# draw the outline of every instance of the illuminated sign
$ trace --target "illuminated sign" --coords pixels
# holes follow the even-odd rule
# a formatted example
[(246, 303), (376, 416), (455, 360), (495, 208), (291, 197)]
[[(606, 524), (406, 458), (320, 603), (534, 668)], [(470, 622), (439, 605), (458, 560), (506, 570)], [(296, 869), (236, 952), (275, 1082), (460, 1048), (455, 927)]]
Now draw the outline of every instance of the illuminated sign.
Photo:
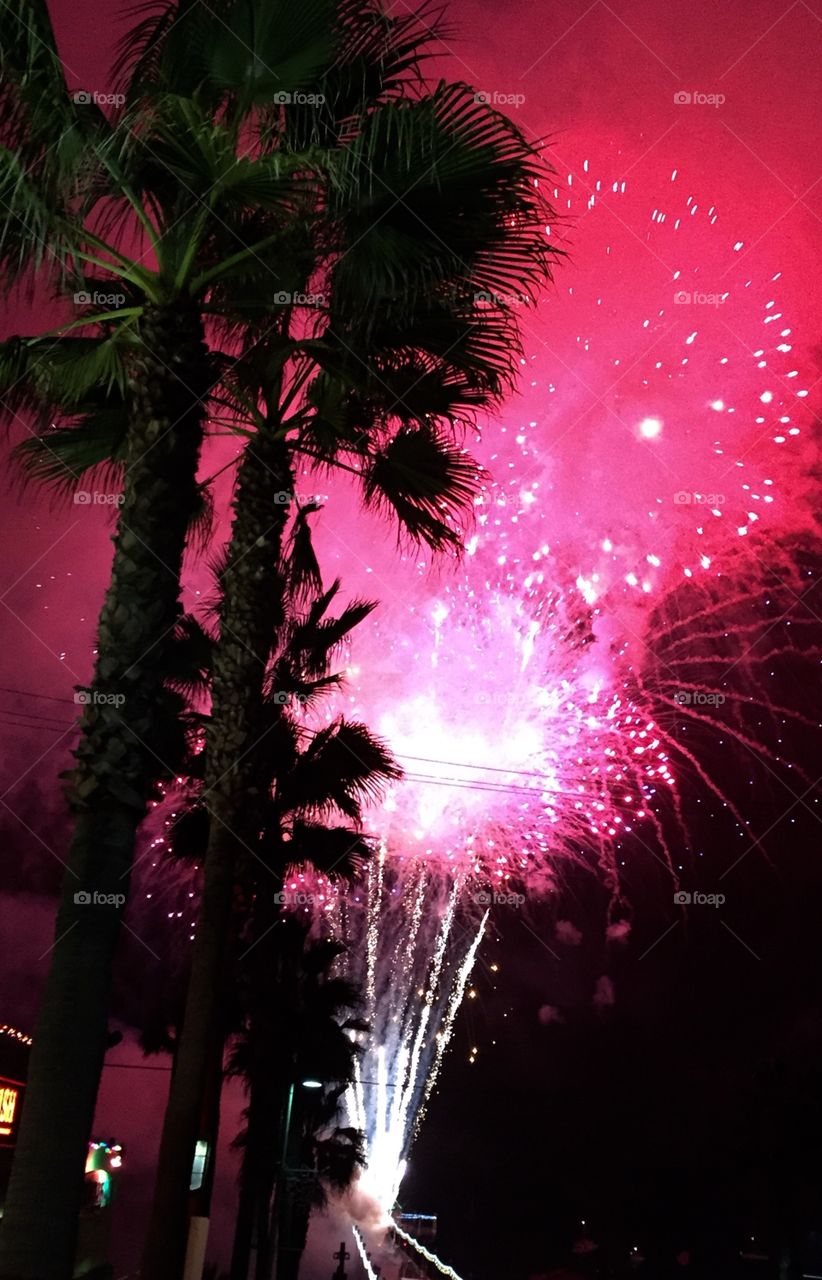
[(0, 1076), (0, 1147), (9, 1147), (15, 1145), (24, 1085), (20, 1082)]

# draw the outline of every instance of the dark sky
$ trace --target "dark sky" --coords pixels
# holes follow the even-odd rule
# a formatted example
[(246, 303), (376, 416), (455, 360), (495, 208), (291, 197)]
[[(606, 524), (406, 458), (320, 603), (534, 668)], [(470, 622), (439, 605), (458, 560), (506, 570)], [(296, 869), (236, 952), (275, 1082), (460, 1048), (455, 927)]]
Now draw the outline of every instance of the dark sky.
[[(744, 788), (745, 814), (765, 838), (724, 882), (727, 906), (676, 913), (669, 880), (650, 856), (638, 849), (625, 875), (633, 932), (621, 948), (604, 943), (607, 901), (593, 877), (569, 876), (561, 901), (530, 905), (528, 915), (502, 912), (478, 965), (475, 1000), (466, 1003), (443, 1078), (418, 1141), (404, 1191), (406, 1206), (440, 1215), (442, 1254), (470, 1280), (523, 1280), (560, 1256), (583, 1217), (603, 1240), (630, 1234), (693, 1246), (720, 1222), (734, 1231), (772, 1229), (788, 1214), (779, 1196), (804, 1207), (817, 1188), (820, 1147), (820, 889), (819, 829), (812, 792), (798, 804), (779, 779), (709, 742), (705, 749), (729, 790)], [(606, 356), (637, 357), (641, 315), (654, 311), (670, 281), (664, 240), (649, 240), (649, 212), (666, 201), (672, 174), (720, 217), (687, 240), (682, 259), (710, 283), (729, 244), (745, 243), (738, 269), (758, 286), (780, 271), (779, 302), (795, 325), (799, 367), (809, 371), (819, 328), (820, 135), (822, 12), (814, 3), (658, 4), (656, 0), (484, 3), (459, 0), (449, 8), (457, 33), (441, 71), (488, 92), (525, 97), (512, 111), (534, 135), (550, 135), (558, 181), (628, 181), (626, 197), (587, 217), (585, 199), (568, 211), (571, 260), (531, 324), (525, 341), (540, 370), (510, 413), (541, 420), (546, 383), (553, 378), (575, 415), (609, 389)], [(73, 685), (86, 677), (109, 554), (105, 513), (52, 507), (37, 493), (10, 490), (2, 507), (4, 642), (0, 656), (4, 853), (0, 870), (4, 1019), (31, 1030), (51, 932), (52, 901), (65, 834), (53, 778), (64, 763)], [(160, 1121), (164, 1075), (136, 1069), (142, 1060), (129, 1037), (110, 1059), (135, 1065), (105, 1072), (97, 1126), (129, 1145), (117, 1261), (131, 1262), (154, 1156), (144, 1139)], [(583, 419), (574, 448), (564, 447), (551, 530), (580, 512), (581, 542), (598, 519), (620, 530), (635, 518), (620, 490), (602, 479), (620, 449), (594, 414)], [(684, 791), (687, 831), (678, 850), (687, 887), (715, 893), (739, 843), (737, 826), (689, 782)], [(111, 11), (90, 0), (55, 0), (53, 9), (71, 87), (103, 87), (116, 25)], [(345, 566), (352, 590), (360, 572), (337, 528), (326, 523), (321, 536), (327, 561)], [(123, 958), (121, 1008), (131, 1008), (141, 981), (139, 948), (133, 942)], [(811, 695), (787, 664), (776, 686), (812, 717)], [(226, 1238), (233, 1170), (226, 1164), (217, 1197), (217, 1237)], [(726, 346), (755, 345), (752, 326), (736, 312)], [(680, 91), (724, 95), (722, 106), (675, 105)], [(787, 744), (815, 778), (811, 736)], [(712, 421), (693, 419), (691, 443), (711, 440)], [(643, 404), (641, 384), (628, 380), (628, 409)], [(30, 316), (10, 317), (4, 332), (25, 332)], [(581, 353), (580, 338), (590, 336), (602, 362)], [(633, 479), (637, 506), (654, 478)], [(232, 1094), (227, 1130), (234, 1124), (239, 1102)], [(466, 1065), (471, 1045), (481, 1048), (476, 1064)], [(203, 585), (192, 571), (188, 599)], [(585, 387), (568, 374), (584, 367)]]

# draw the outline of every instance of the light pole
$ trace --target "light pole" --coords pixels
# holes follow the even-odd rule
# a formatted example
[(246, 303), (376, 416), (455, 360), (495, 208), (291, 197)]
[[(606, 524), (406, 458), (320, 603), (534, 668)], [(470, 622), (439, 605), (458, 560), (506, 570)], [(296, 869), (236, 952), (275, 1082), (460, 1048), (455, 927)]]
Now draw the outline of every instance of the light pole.
[[(287, 1194), (288, 1170), (288, 1152), (295, 1087), (295, 1083), (292, 1079), (288, 1091), (284, 1123), (280, 1165), (280, 1174), (276, 1192), (271, 1235), (271, 1267), (272, 1275), (276, 1275), (279, 1253), (281, 1225)], [(304, 1089), (316, 1090), (324, 1088), (322, 1082), (314, 1078), (307, 1078), (300, 1082)]]

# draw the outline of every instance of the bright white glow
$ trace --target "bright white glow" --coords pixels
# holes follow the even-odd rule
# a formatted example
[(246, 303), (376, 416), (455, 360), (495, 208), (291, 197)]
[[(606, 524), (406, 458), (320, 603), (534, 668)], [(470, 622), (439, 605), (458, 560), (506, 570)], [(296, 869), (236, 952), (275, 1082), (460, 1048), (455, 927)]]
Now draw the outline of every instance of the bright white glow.
[(658, 437), (661, 433), (663, 425), (662, 420), (656, 417), (649, 417), (642, 420), (639, 425), (639, 430), (642, 437), (646, 439), (653, 439)]

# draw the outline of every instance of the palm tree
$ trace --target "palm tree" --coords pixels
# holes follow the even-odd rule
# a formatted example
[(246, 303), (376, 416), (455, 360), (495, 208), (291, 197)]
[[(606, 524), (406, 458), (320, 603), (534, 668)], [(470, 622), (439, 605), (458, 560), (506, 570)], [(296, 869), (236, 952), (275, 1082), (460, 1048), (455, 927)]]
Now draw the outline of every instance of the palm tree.
[(329, 1124), (337, 1117), (329, 1114), (332, 1106), (339, 1107), (339, 1097), (336, 1088), (325, 1106), (326, 1128), (320, 1134), (312, 1127), (318, 1121), (309, 1121), (307, 1133), (303, 1133), (303, 1149), (299, 1158), (308, 1164), (309, 1182), (302, 1187), (302, 1194), (291, 1199), (287, 1182), (284, 1187), (285, 1200), (283, 1206), (285, 1221), (280, 1230), (277, 1257), (277, 1280), (298, 1280), (300, 1265), (307, 1241), (311, 1210), (326, 1208), (330, 1191), (338, 1196), (349, 1188), (366, 1160), (361, 1131)]
[[(362, 725), (338, 717), (318, 732), (308, 732), (295, 712), (297, 706), (308, 709), (342, 678), (330, 670), (333, 653), (374, 606), (356, 600), (335, 617), (329, 615), (339, 593), (339, 582), (322, 592), (305, 509), (298, 515), (285, 559), (281, 562), (278, 595), (287, 602), (270, 659), (262, 711), (265, 729), (257, 748), (267, 782), (256, 841), (236, 869), (229, 962), (220, 982), (220, 1029), (209, 1070), (221, 1073), (224, 1041), (240, 1016), (242, 1058), (248, 1078), (249, 1108), (241, 1198), (232, 1272), (247, 1276), (254, 1225), (258, 1236), (257, 1273), (269, 1277), (274, 1239), (270, 1205), (278, 1167), (273, 1145), (298, 1050), (292, 1031), (298, 1024), (302, 945), (283, 947), (283, 937), (294, 938), (294, 921), (284, 928), (281, 887), (289, 863), (306, 864), (338, 880), (352, 877), (373, 850), (361, 829), (363, 802), (378, 798), (384, 785), (401, 774), (385, 747)], [(185, 803), (171, 825), (170, 842), (173, 856), (201, 865), (207, 846), (211, 820), (195, 758), (190, 761)], [(211, 665), (211, 638), (187, 617), (178, 649), (177, 672), (185, 670), (180, 652), (195, 659), (186, 685), (192, 686)], [(350, 1133), (328, 1133), (314, 1154), (322, 1167), (342, 1178), (346, 1156), (360, 1151)], [(213, 1159), (218, 1099), (212, 1099), (211, 1120), (207, 1132)], [(164, 1028), (152, 1032), (153, 1048), (174, 1047)], [(341, 997), (349, 988), (340, 981), (323, 989)], [(320, 953), (330, 962), (335, 948), (329, 944)], [(352, 1054), (351, 1041), (345, 1038), (342, 1048)], [(319, 1057), (319, 1040), (312, 1050)]]
[[(263, 811), (262, 833), (255, 857), (242, 859), (239, 875), (247, 881), (248, 919), (241, 976), (248, 1000), (246, 1047), (249, 1057), (249, 1119), (243, 1187), (238, 1228), (232, 1267), (233, 1280), (247, 1275), (249, 1243), (247, 1201), (256, 1206), (257, 1244), (256, 1280), (269, 1280), (277, 1244), (287, 1223), (284, 1207), (289, 1185), (285, 1170), (272, 1158), (275, 1111), (302, 1070), (313, 1075), (321, 1067), (323, 1042), (316, 1037), (307, 1047), (304, 1032), (294, 1035), (305, 996), (300, 980), (300, 967), (283, 940), (295, 926), (282, 918), (281, 889), (289, 863), (310, 864), (317, 871), (350, 880), (372, 849), (361, 828), (363, 802), (378, 799), (385, 784), (401, 775), (385, 746), (362, 725), (339, 718), (317, 733), (306, 735), (292, 715), (280, 715), (279, 734), (271, 734), (267, 766), (272, 782)], [(274, 686), (286, 693), (296, 684), (305, 698), (306, 672), (313, 664), (298, 638), (274, 668)], [(332, 1078), (346, 1082), (355, 1049), (346, 1037), (336, 1055), (341, 1064)], [(359, 1145), (343, 1134), (313, 1154), (342, 1157), (344, 1148), (359, 1153)], [(334, 1008), (351, 994), (346, 983), (329, 980), (322, 989)], [(329, 943), (311, 954), (330, 964), (340, 949)], [(276, 1216), (272, 1218), (271, 1202), (275, 1180), (277, 1184)], [(277, 1001), (272, 1004), (272, 974), (277, 974)], [(325, 1044), (325, 1059), (332, 1057), (333, 1044)], [(306, 641), (315, 624), (309, 615)]]
[[(120, 455), (124, 482), (110, 583), (100, 616), (96, 664), (68, 797), (76, 814), (52, 956), (32, 1054), (28, 1095), (0, 1237), (0, 1273), (49, 1280), (67, 1274), (73, 1254), (83, 1164), (103, 1055), (111, 964), (127, 892), (136, 829), (144, 813), (161, 746), (158, 711), (164, 704), (164, 664), (168, 641), (177, 620), (179, 572), (187, 528), (198, 501), (195, 476), (213, 374), (205, 338), (205, 321), (238, 323), (231, 299), (242, 295), (250, 264), (281, 288), (306, 165), (305, 152), (272, 154), (264, 137), (249, 137), (250, 121), (262, 115), (259, 101), (225, 69), (221, 99), (190, 93), (191, 68), (167, 66), (162, 94), (130, 90), (123, 110), (109, 115), (87, 94), (72, 94), (67, 86), (45, 0), (9, 0), (0, 16), (3, 127), (0, 133), (0, 192), (5, 214), (0, 233), (0, 264), (7, 284), (35, 281), (61, 298), (75, 294), (76, 316), (58, 331), (79, 336), (68, 346), (56, 405), (98, 399), (97, 433), (106, 436), (104, 387), (114, 389), (126, 403), (127, 424)], [(6, 350), (17, 368), (5, 385), (5, 410), (16, 415), (38, 380), (38, 364), (52, 337), (39, 334)], [(303, 80), (306, 68), (298, 55), (280, 60), (281, 85)], [(119, 905), (89, 907), (84, 896), (94, 891)]]

